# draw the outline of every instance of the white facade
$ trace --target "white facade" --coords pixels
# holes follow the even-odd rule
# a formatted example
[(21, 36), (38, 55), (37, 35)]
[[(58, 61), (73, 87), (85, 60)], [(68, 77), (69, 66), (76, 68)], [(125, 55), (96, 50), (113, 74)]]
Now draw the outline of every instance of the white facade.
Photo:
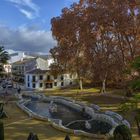
[(50, 58), (46, 61), (48, 61), (48, 66), (50, 66), (53, 62), (54, 64), (54, 60), (51, 58)]
[(47, 60), (45, 60), (39, 57), (36, 58), (24, 59), (16, 62), (12, 64), (12, 72), (13, 80), (18, 81), (16, 82), (20, 81), (18, 82), (24, 82), (25, 80), (25, 74), (29, 71), (36, 69), (46, 70), (49, 69), (48, 63)]
[(4, 69), (7, 74), (12, 72), (12, 64), (18, 61), (21, 61), (26, 58), (26, 59), (29, 58), (35, 58), (29, 55), (27, 55), (23, 52), (15, 52), (10, 54), (9, 53), (10, 59), (6, 62), (8, 63), (4, 65)]
[(23, 52), (17, 52), (10, 54), (10, 59), (8, 61), (9, 64), (16, 63), (14, 62), (21, 61), (26, 58), (26, 59), (29, 58), (35, 58), (33, 56), (27, 55)]
[(49, 89), (62, 88), (74, 85), (76, 84), (76, 76), (72, 75), (74, 76), (72, 77), (68, 74), (58, 75), (60, 76), (55, 77), (52, 75), (51, 75), (49, 71), (39, 72), (34, 72), (37, 70), (33, 70), (35, 71), (32, 71), (28, 73), (26, 73), (25, 80), (25, 82), (26, 88), (33, 89), (37, 89), (41, 90), (45, 89)]
[[(24, 83), (26, 88), (31, 89), (40, 89), (38, 90), (50, 89), (61, 88), (71, 86), (77, 84), (76, 80), (77, 76), (75, 75), (66, 74), (55, 76), (51, 75), (49, 68), (52, 63), (54, 63), (54, 61), (52, 57), (50, 56), (46, 57), (40, 57), (24, 59), (20, 59), (20, 61), (18, 61), (12, 64), (12, 79), (16, 82)], [(25, 57), (20, 57), (23, 58)]]

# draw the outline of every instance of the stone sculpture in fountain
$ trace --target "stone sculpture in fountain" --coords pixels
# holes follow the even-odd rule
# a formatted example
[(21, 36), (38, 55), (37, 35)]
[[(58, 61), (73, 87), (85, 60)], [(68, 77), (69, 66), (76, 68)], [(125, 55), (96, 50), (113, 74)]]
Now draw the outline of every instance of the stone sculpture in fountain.
[(85, 128), (87, 129), (91, 129), (91, 124), (87, 121), (85, 121)]
[(51, 101), (49, 107), (49, 111), (52, 113), (56, 113), (57, 111), (57, 105), (53, 102), (55, 101)]

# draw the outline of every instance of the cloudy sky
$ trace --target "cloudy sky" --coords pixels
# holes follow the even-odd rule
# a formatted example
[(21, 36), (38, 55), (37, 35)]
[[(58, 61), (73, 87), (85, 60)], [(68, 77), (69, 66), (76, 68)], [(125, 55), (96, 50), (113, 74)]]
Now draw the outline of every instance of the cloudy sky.
[(43, 52), (48, 53), (50, 48), (54, 47), (56, 43), (56, 42), (52, 37), (50, 20), (53, 17), (59, 16), (61, 13), (61, 9), (67, 6), (68, 8), (73, 2), (77, 2), (79, 0), (0, 0), (0, 45), (4, 45), (6, 49), (11, 49), (17, 51), (22, 51), (39, 52)]

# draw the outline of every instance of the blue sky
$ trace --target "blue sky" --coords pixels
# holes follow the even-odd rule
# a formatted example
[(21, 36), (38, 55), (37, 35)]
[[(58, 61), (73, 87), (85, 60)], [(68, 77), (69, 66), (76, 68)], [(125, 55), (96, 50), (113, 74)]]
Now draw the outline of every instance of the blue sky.
[(50, 29), (51, 29), (51, 25), (50, 22), (51, 18), (55, 17), (60, 15), (61, 13), (62, 8), (67, 7), (69, 7), (73, 2), (77, 2), (79, 0), (0, 0), (0, 32), (3, 32), (3, 34), (0, 34), (0, 43), (5, 46), (6, 49), (9, 49), (21, 51), (45, 52), (49, 52), (49, 49), (56, 45), (56, 41), (53, 40)]

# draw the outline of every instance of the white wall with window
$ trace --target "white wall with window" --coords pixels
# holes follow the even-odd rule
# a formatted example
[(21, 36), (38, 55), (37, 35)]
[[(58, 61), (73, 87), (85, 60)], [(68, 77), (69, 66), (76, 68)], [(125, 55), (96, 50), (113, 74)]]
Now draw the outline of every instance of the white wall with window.
[(50, 89), (61, 88), (74, 85), (76, 84), (76, 77), (72, 79), (69, 74), (65, 74), (56, 76), (51, 75), (49, 71), (45, 71), (47, 72), (41, 70), (37, 71), (39, 70), (35, 70), (31, 71), (27, 73), (26, 74), (25, 78), (26, 88), (33, 89), (39, 89), (41, 90), (46, 89)]

